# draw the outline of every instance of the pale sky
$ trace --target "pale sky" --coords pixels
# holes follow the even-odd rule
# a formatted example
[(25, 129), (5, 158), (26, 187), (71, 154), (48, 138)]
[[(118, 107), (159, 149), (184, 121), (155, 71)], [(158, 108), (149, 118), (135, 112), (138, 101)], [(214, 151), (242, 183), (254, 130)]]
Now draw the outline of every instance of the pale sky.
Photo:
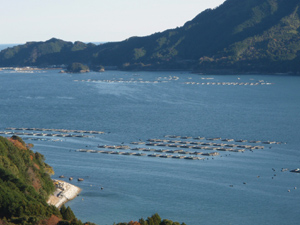
[(30, 41), (45, 41), (53, 37), (69, 41), (97, 42), (120, 41), (128, 38), (132, 36), (145, 36), (154, 33), (181, 26), (207, 8), (215, 8), (221, 4), (226, 0), (0, 0), (1, 5), (0, 20), (0, 26), (1, 30), (0, 41), (1, 44), (12, 43), (24, 43)]

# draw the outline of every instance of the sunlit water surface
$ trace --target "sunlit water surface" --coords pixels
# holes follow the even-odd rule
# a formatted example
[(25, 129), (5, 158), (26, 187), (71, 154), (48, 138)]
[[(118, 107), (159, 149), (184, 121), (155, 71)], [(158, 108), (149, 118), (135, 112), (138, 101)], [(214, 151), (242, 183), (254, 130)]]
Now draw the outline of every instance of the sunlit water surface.
[[(53, 166), (56, 173), (53, 178), (63, 174), (67, 178), (71, 176), (85, 178), (81, 183), (75, 179), (71, 182), (83, 189), (80, 196), (68, 203), (80, 220), (94, 222), (101, 225), (144, 218), (157, 212), (162, 217), (192, 225), (203, 224), (299, 224), (300, 183), (299, 174), (287, 172), (280, 172), (282, 168), (294, 169), (300, 166), (299, 150), (300, 106), (300, 77), (284, 75), (257, 75), (207, 76), (182, 72), (131, 72), (109, 71), (102, 73), (74, 74), (60, 74), (57, 70), (32, 72), (0, 71), (0, 130), (4, 132), (7, 127), (22, 128), (51, 128), (105, 131), (105, 133), (86, 138), (70, 138), (42, 137), (46, 140), (27, 140), (35, 145), (33, 151), (38, 151), (45, 155), (47, 163)], [(78, 148), (99, 150), (96, 145), (129, 145), (133, 147), (130, 142), (155, 138), (165, 139), (165, 135), (216, 137), (281, 142), (286, 144), (265, 145), (263, 150), (246, 151), (242, 153), (230, 152), (220, 152), (220, 156), (208, 157), (204, 160), (188, 160), (87, 153), (75, 152)], [(260, 81), (271, 85), (206, 85), (210, 82), (224, 82), (255, 83)], [(32, 136), (21, 136), (26, 139)]]

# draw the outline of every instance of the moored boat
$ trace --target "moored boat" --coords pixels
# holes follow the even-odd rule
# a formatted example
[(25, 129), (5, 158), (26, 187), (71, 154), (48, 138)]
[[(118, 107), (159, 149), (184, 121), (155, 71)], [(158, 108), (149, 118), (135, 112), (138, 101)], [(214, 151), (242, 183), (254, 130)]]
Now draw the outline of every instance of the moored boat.
[(295, 169), (290, 171), (290, 172), (299, 173), (300, 173), (300, 169), (298, 168)]

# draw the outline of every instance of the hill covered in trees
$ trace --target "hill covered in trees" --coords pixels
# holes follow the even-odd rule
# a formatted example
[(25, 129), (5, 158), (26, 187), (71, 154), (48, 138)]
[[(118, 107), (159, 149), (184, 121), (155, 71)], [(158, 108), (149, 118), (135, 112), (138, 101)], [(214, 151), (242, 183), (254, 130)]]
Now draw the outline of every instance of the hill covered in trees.
[(19, 45), (12, 48), (8, 48), (1, 51), (0, 55), (1, 66), (44, 66), (62, 64), (70, 64), (77, 61), (81, 61), (85, 58), (84, 51), (89, 52), (95, 45), (90, 43), (88, 44), (79, 41), (74, 43), (53, 38), (49, 40), (44, 42), (28, 42), (23, 45)]
[(10, 139), (0, 137), (0, 224), (69, 224), (71, 220), (73, 224), (82, 224), (81, 221), (77, 220), (70, 208), (66, 208), (63, 206), (60, 210), (53, 206), (48, 205), (46, 201), (50, 194), (56, 189), (49, 175), (53, 173), (53, 169), (44, 162), (44, 156), (39, 153), (35, 153), (29, 149), (30, 145), (26, 145), (22, 139), (16, 136), (12, 136)]
[(285, 72), (300, 73), (300, 4), (299, 0), (226, 0), (223, 4), (214, 9), (208, 9), (196, 16), (193, 20), (186, 22), (184, 26), (157, 33), (144, 37), (132, 37), (121, 42), (108, 43), (100, 45), (86, 44), (79, 42), (72, 43), (54, 39), (44, 42), (31, 42), (1, 51), (0, 56), (0, 66), (41, 66), (57, 64), (69, 64), (73, 62), (78, 62), (95, 67), (100, 65), (109, 66), (114, 66), (120, 69), (131, 70), (137, 69), (144, 70), (190, 70), (216, 73), (233, 72), (255, 72), (264, 73)]
[(146, 220), (142, 218), (137, 221), (131, 221), (127, 223), (126, 222), (122, 222), (114, 225), (186, 225), (185, 223), (173, 222), (172, 220), (164, 219), (162, 220), (160, 216), (157, 213), (153, 215), (152, 216), (147, 218)]

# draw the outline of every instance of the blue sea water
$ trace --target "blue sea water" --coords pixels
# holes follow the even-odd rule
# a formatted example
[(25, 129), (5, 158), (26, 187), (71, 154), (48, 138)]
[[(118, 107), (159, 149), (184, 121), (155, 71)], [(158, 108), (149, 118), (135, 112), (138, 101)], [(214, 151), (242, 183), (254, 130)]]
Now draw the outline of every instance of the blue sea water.
[[(56, 173), (53, 178), (63, 175), (84, 178), (84, 182), (71, 181), (82, 189), (80, 196), (68, 203), (80, 220), (94, 222), (101, 225), (124, 221), (137, 220), (157, 213), (162, 217), (192, 225), (205, 224), (299, 224), (300, 174), (281, 172), (282, 168), (294, 169), (300, 167), (299, 135), (300, 121), (300, 77), (287, 75), (229, 75), (207, 76), (182, 72), (133, 72), (109, 71), (102, 73), (72, 74), (61, 74), (56, 70), (30, 72), (2, 71), (0, 73), (0, 130), (4, 132), (6, 127), (49, 128), (105, 131), (105, 134), (92, 135), (88, 138), (70, 138), (44, 137), (40, 140), (27, 140), (36, 146), (32, 149), (45, 155), (47, 163), (53, 166)], [(221, 156), (207, 157), (203, 160), (188, 160), (87, 153), (76, 152), (77, 149), (90, 149), (99, 150), (98, 145), (129, 145), (133, 147), (130, 142), (155, 138), (166, 139), (165, 135), (216, 137), (280, 142), (282, 144), (264, 145), (264, 149), (251, 151), (247, 150), (243, 153), (231, 152), (220, 152)], [(255, 83), (260, 81), (260, 85), (207, 85), (208, 82), (226, 82)], [(24, 135), (24, 139), (32, 137)]]

